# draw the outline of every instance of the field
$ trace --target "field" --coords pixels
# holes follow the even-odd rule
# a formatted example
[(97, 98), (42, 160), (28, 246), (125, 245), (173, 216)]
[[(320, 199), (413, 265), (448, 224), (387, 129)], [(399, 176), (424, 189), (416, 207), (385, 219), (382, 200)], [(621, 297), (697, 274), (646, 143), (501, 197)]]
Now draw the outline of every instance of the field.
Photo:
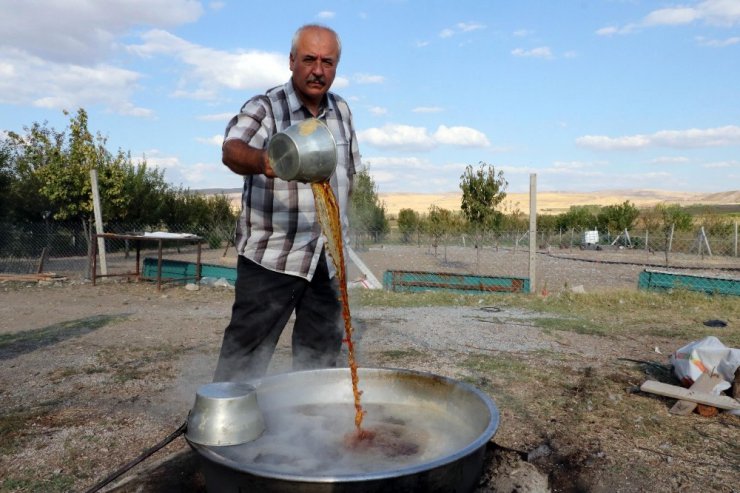
[[(478, 493), (493, 491), (578, 491), (611, 492), (738, 491), (740, 417), (724, 413), (712, 417), (671, 415), (668, 411), (675, 401), (637, 390), (647, 378), (676, 384), (668, 366), (668, 355), (689, 342), (714, 334), (728, 347), (740, 347), (740, 305), (736, 297), (708, 296), (691, 292), (649, 293), (635, 290), (640, 265), (591, 262), (539, 254), (540, 285), (536, 295), (462, 295), (439, 293), (403, 294), (352, 288), (351, 303), (360, 365), (406, 368), (442, 375), (468, 382), (492, 396), (502, 414), (499, 429), (489, 446), (486, 468)], [(210, 381), (234, 293), (227, 288), (203, 287), (196, 292), (174, 285), (159, 291), (152, 284), (105, 281), (93, 287), (88, 281), (72, 279), (44, 284), (7, 282), (0, 285), (0, 493), (84, 491), (179, 427), (186, 418), (197, 387)], [(522, 252), (486, 250), (481, 258), (452, 248), (435, 252), (426, 247), (385, 246), (357, 252), (377, 277), (390, 268), (483, 270), (502, 275), (526, 273), (527, 256)], [(127, 472), (105, 492), (204, 492), (197, 459), (181, 437)], [(279, 343), (269, 372), (287, 371), (290, 366), (290, 323)], [(207, 262), (233, 262), (233, 248), (225, 259), (221, 250), (208, 252)], [(723, 329), (705, 326), (710, 319), (727, 322)], [(351, 281), (360, 275), (353, 267)]]
[[(609, 190), (605, 191), (580, 193), (571, 192), (537, 191), (537, 211), (542, 214), (558, 214), (567, 211), (571, 206), (598, 205), (602, 206), (620, 204), (627, 200), (638, 207), (651, 207), (659, 203), (677, 204), (684, 206), (699, 204), (710, 206), (736, 206), (740, 204), (740, 191), (733, 191), (709, 194), (705, 193), (679, 192), (656, 190)], [(380, 200), (385, 204), (387, 213), (395, 216), (403, 207), (422, 213), (426, 213), (432, 204), (441, 208), (455, 211), (460, 209), (461, 192), (449, 192), (440, 194), (388, 193), (379, 193)], [(508, 193), (504, 203), (510, 210), (518, 209), (525, 213), (529, 213), (530, 193)]]
[[(712, 193), (678, 192), (659, 190), (607, 190), (595, 192), (580, 192), (537, 191), (537, 211), (542, 214), (558, 214), (567, 211), (571, 206), (594, 205), (602, 206), (620, 204), (627, 200), (639, 207), (651, 207), (659, 203), (679, 204), (684, 207), (699, 204), (710, 206), (721, 206), (737, 213), (740, 206), (740, 190)], [(411, 209), (421, 213), (426, 213), (431, 205), (454, 211), (460, 210), (461, 192), (457, 191), (442, 193), (386, 193), (381, 190), (378, 194), (379, 200), (384, 204), (387, 214), (395, 216), (402, 208)], [(529, 192), (523, 193), (508, 193), (504, 203), (509, 212), (516, 209), (528, 214), (530, 201)], [(240, 190), (236, 189), (222, 190), (230, 199), (236, 211), (240, 206)]]

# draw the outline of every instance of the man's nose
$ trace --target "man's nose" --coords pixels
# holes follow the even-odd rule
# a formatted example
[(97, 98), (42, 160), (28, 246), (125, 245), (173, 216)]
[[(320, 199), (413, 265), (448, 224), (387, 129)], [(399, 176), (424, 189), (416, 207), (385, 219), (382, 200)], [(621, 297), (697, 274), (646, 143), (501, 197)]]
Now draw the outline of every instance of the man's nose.
[(324, 73), (324, 68), (322, 63), (320, 59), (313, 63), (312, 70), (312, 74), (317, 75), (323, 75)]

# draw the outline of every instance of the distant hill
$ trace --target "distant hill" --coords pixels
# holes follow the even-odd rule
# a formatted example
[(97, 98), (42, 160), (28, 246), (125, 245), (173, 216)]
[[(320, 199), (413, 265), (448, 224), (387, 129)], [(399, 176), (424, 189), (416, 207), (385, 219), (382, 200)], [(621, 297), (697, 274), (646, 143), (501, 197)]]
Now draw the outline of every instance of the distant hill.
[[(663, 190), (604, 190), (591, 192), (575, 192), (541, 191), (537, 193), (537, 209), (539, 213), (550, 214), (557, 214), (567, 211), (571, 206), (592, 205), (602, 206), (620, 204), (627, 200), (639, 207), (650, 207), (660, 203), (679, 204), (683, 206), (699, 205), (718, 206), (740, 206), (740, 190), (708, 193), (667, 191)], [(387, 214), (396, 215), (402, 209), (411, 209), (421, 213), (427, 212), (432, 204), (444, 209), (459, 210), (461, 201), (461, 192), (451, 192), (432, 194), (410, 193), (379, 193), (379, 198), (384, 202)], [(504, 205), (508, 212), (518, 209), (525, 213), (529, 212), (529, 193), (508, 193)], [(242, 188), (232, 188), (226, 189), (214, 188), (193, 191), (205, 194), (226, 194), (234, 205), (238, 209)]]
[[(706, 205), (740, 205), (740, 190), (711, 193), (678, 192), (659, 190), (604, 190), (592, 192), (577, 192), (541, 191), (537, 192), (537, 209), (539, 213), (558, 214), (567, 211), (571, 206), (592, 205), (602, 206), (620, 204), (627, 200), (639, 207), (650, 207), (660, 203), (675, 203), (684, 206), (701, 204)], [(385, 204), (388, 214), (396, 214), (402, 209), (407, 208), (420, 212), (427, 212), (432, 204), (445, 209), (456, 210), (460, 209), (461, 197), (460, 191), (436, 194), (396, 193), (379, 193), (379, 197)], [(508, 193), (503, 205), (508, 212), (518, 209), (525, 213), (529, 212), (529, 193)]]

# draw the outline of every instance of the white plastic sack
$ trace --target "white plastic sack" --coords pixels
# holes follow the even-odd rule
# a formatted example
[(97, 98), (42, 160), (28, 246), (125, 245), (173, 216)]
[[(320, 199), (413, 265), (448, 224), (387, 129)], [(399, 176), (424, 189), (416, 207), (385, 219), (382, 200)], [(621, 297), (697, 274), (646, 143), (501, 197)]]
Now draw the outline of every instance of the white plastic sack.
[(702, 373), (718, 373), (725, 382), (715, 388), (715, 392), (728, 389), (734, 379), (735, 372), (740, 365), (740, 349), (727, 348), (719, 339), (713, 336), (709, 336), (703, 339), (691, 343), (675, 351), (670, 357), (670, 361), (673, 366), (674, 373), (684, 386), (689, 387), (697, 380)]

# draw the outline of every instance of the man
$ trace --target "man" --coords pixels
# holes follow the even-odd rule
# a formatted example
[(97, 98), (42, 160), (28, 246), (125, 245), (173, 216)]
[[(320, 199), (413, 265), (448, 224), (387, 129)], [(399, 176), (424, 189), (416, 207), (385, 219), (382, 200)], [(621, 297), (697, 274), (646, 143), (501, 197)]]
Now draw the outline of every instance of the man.
[(231, 320), (225, 331), (214, 381), (238, 381), (262, 376), (266, 371), (278, 340), (293, 311), (296, 315), (292, 335), (293, 369), (334, 367), (340, 350), (343, 336), (342, 313), (339, 288), (334, 267), (324, 247), (326, 242), (317, 219), (311, 185), (278, 179), (268, 161), (267, 146), (273, 135), (306, 118), (317, 117), (327, 124), (337, 143), (338, 163), (330, 182), (339, 203), (343, 230), (347, 228), (347, 208), (355, 170), (361, 162), (350, 110), (345, 100), (328, 91), (334, 80), (341, 53), (341, 42), (334, 30), (315, 24), (300, 27), (293, 37), (289, 60), (292, 75), (289, 81), (247, 101), (226, 128), (222, 154), (223, 163), (236, 173), (245, 176), (241, 212), (238, 220), (235, 241), (238, 254), (237, 276)]

